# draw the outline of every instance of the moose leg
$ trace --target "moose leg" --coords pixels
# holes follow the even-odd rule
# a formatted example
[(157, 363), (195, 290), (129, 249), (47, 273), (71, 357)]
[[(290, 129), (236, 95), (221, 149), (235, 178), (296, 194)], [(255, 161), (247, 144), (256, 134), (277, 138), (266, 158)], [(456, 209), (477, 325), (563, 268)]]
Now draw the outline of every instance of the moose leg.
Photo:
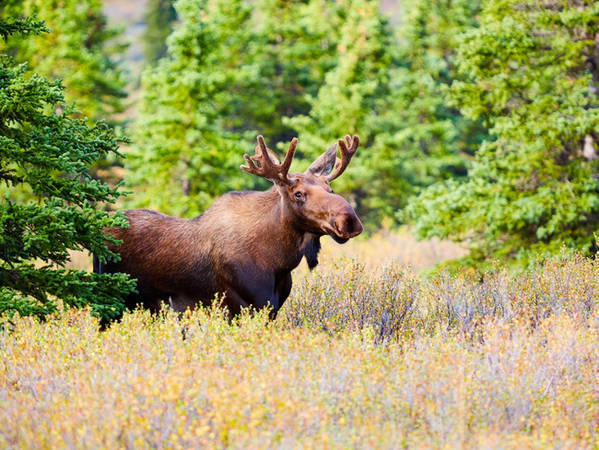
[(292, 285), (292, 281), (291, 272), (277, 278), (276, 283), (275, 290), (277, 294), (278, 300), (278, 308), (271, 310), (271, 319), (274, 320), (278, 312), (288, 297), (290, 293)]
[(270, 307), (270, 318), (274, 319), (280, 307), (280, 300), (278, 292), (276, 288), (274, 277), (270, 277), (261, 283), (256, 283), (252, 286), (252, 290), (248, 292), (246, 297), (251, 305), (258, 309)]
[(226, 292), (225, 302), (230, 309), (233, 315), (238, 314), (244, 306), (252, 306), (257, 309), (261, 309), (269, 306), (276, 312), (279, 308), (279, 296), (276, 287), (276, 280), (274, 274), (266, 272), (258, 272), (251, 267), (232, 271), (233, 276), (226, 280), (226, 289), (222, 289)]
[(139, 294), (134, 293), (129, 295), (125, 300), (125, 305), (127, 309), (132, 310), (136, 308), (141, 305), (144, 308), (149, 309), (153, 313), (157, 313), (160, 309), (161, 299), (166, 297), (162, 294), (155, 292), (149, 292), (142, 290), (138, 286)]
[(223, 304), (228, 308), (231, 319), (240, 313), (242, 308), (248, 307), (250, 304), (238, 293), (234, 289), (228, 288), (223, 298)]
[(192, 310), (197, 307), (200, 303), (196, 297), (190, 296), (186, 294), (181, 293), (169, 296), (165, 301), (174, 311), (180, 313), (184, 312), (188, 309)]

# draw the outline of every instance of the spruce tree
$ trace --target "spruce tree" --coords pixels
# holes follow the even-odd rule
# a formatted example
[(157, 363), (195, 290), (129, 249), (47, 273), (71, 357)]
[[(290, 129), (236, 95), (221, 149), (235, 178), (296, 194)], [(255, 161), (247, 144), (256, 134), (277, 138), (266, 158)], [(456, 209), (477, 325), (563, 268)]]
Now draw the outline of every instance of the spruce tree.
[(310, 108), (309, 114), (289, 118), (286, 123), (298, 130), (303, 147), (312, 150), (306, 156), (309, 161), (345, 134), (359, 134), (361, 141), (361, 147), (357, 159), (335, 186), (335, 190), (346, 193), (354, 203), (363, 219), (371, 228), (385, 217), (392, 217), (400, 205), (399, 200), (408, 188), (406, 180), (402, 175), (396, 148), (389, 145), (388, 139), (397, 129), (397, 124), (389, 110), (391, 103), (391, 72), (397, 63), (397, 43), (387, 20), (379, 11), (379, 2), (372, 0), (354, 0), (347, 2), (342, 24), (339, 28), (335, 68), (328, 72), (316, 96), (309, 98)]
[[(255, 95), (259, 101), (252, 103), (253, 107), (248, 113), (257, 129), (283, 149), (291, 138), (297, 136), (298, 132), (285, 118), (309, 114), (311, 107), (309, 98), (317, 95), (327, 73), (335, 68), (337, 61), (337, 46), (339, 39), (339, 28), (343, 20), (345, 2), (332, 2), (325, 0), (257, 0), (256, 9), (260, 13), (254, 15), (255, 28), (260, 50), (256, 62), (258, 64), (262, 81)], [(297, 158), (302, 159), (304, 147), (303, 143), (298, 150)]]
[(239, 168), (243, 153), (251, 151), (256, 132), (244, 133), (249, 129), (247, 116), (243, 113), (249, 104), (256, 101), (255, 87), (259, 79), (257, 67), (249, 61), (256, 61), (250, 24), (251, 5), (241, 0), (179, 0), (175, 6), (180, 20), (168, 41), (168, 56), (144, 73), (142, 80), (142, 97), (139, 117), (135, 124), (136, 146), (130, 157), (129, 165), (132, 175), (130, 181), (137, 192), (132, 198), (135, 206), (148, 207), (172, 214), (192, 216), (201, 212), (219, 195), (232, 189), (251, 186), (252, 178), (243, 175)]
[(472, 79), (453, 83), (452, 90), (454, 102), (469, 119), (486, 121), (490, 126), (493, 140), (486, 141), (478, 151), (467, 181), (463, 183), (452, 181), (428, 189), (409, 209), (416, 222), (416, 230), (422, 237), (440, 236), (467, 243), (471, 250), (471, 261), (505, 258), (523, 264), (538, 254), (558, 253), (563, 245), (590, 253), (595, 251), (596, 231), (599, 225), (599, 191), (597, 150), (599, 122), (599, 65), (597, 37), (599, 30), (599, 7), (595, 1), (575, 2), (570, 0), (558, 3), (512, 0), (486, 1), (481, 17), (481, 26), (465, 33), (461, 38), (457, 58), (461, 73)]
[(144, 51), (146, 64), (151, 65), (155, 64), (159, 59), (165, 56), (167, 51), (166, 40), (172, 30), (172, 24), (176, 19), (176, 12), (174, 8), (173, 0), (149, 0), (147, 4), (145, 17), (146, 27), (144, 34)]
[(117, 63), (117, 56), (124, 48), (116, 42), (119, 32), (108, 25), (103, 10), (104, 5), (102, 0), (63, 0), (59, 2), (44, 0), (6, 0), (0, 11), (3, 17), (38, 16), (52, 32), (35, 36), (27, 39), (21, 39), (17, 36), (9, 41), (7, 51), (20, 63), (27, 63), (30, 71), (55, 80), (61, 80), (66, 87), (65, 98), (68, 103), (74, 103), (81, 114), (93, 120), (100, 119), (107, 119), (124, 109), (123, 100), (126, 95), (124, 88), (126, 83), (123, 71)]
[[(118, 152), (117, 140), (111, 130), (104, 123), (89, 125), (87, 121), (73, 117), (73, 109), (64, 102), (62, 85), (35, 74), (27, 75), (27, 65), (17, 65), (8, 55), (0, 55), (0, 313), (44, 316), (56, 310), (58, 299), (67, 307), (90, 306), (93, 313), (106, 320), (117, 317), (124, 308), (124, 296), (132, 290), (134, 285), (125, 275), (98, 275), (63, 267), (69, 258), (69, 250), (89, 250), (102, 259), (118, 257), (108, 250), (104, 227), (126, 226), (126, 219), (119, 215), (111, 215), (101, 209), (98, 204), (115, 202), (119, 195), (118, 189), (94, 179), (89, 175), (88, 166), (97, 160)], [(42, 22), (26, 19), (0, 19), (0, 34), (5, 40), (11, 35), (37, 34), (46, 30)], [(27, 201), (22, 200), (22, 192), (27, 192)]]
[(480, 9), (480, 2), (468, 0), (407, 0), (402, 2), (402, 25), (400, 29), (400, 65), (392, 74), (392, 110), (400, 130), (393, 136), (392, 145), (400, 150), (403, 161), (403, 173), (408, 177), (414, 193), (423, 187), (448, 178), (464, 177), (467, 172), (467, 161), (475, 152), (483, 139), (487, 134), (481, 122), (467, 119), (449, 101), (447, 89), (453, 81), (464, 79), (463, 74), (459, 73), (455, 62), (458, 35), (477, 25), (476, 17)]

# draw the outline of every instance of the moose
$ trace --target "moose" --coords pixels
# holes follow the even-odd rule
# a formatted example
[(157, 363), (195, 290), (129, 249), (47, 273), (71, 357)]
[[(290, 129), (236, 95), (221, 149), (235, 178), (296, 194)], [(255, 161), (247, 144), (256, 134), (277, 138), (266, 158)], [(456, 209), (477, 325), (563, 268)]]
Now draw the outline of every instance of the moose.
[(129, 223), (129, 228), (112, 228), (107, 231), (122, 243), (111, 248), (120, 254), (121, 260), (102, 263), (94, 257), (94, 272), (100, 273), (124, 272), (137, 279), (137, 294), (131, 294), (125, 304), (130, 309), (139, 304), (153, 311), (158, 311), (163, 300), (178, 312), (211, 302), (216, 295), (222, 295), (223, 302), (232, 317), (248, 306), (258, 309), (270, 306), (273, 319), (290, 294), (292, 283), (291, 271), (305, 258), (310, 269), (317, 265), (321, 237), (329, 234), (337, 243), (344, 243), (363, 232), (362, 224), (350, 204), (341, 196), (333, 193), (329, 184), (344, 172), (356, 152), (359, 142), (358, 136), (342, 138), (316, 159), (304, 173), (289, 173), (297, 144), (297, 138), (292, 139), (283, 162), (266, 145), (262, 136), (258, 136), (255, 156), (243, 155), (248, 165), (240, 165), (244, 171), (270, 181), (275, 185), (267, 191), (229, 192), (218, 199), (201, 215), (192, 219), (175, 218), (158, 212), (142, 209), (124, 211)]

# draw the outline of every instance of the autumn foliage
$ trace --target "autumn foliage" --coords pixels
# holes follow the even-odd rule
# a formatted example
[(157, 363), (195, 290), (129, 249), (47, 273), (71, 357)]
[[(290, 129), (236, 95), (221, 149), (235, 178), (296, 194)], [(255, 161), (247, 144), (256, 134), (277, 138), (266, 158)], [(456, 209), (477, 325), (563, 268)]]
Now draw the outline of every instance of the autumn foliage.
[(461, 276), (440, 274), (428, 279), (416, 277), (398, 266), (382, 267), (374, 276), (352, 263), (327, 267), (300, 282), (276, 322), (269, 322), (266, 313), (244, 314), (231, 324), (217, 307), (177, 316), (169, 311), (157, 317), (141, 311), (131, 313), (102, 333), (96, 320), (86, 311), (71, 310), (43, 324), (30, 317), (4, 323), (0, 337), (0, 402), (4, 414), (0, 426), (0, 447), (200, 447), (382, 447), (406, 445), (420, 447), (522, 447), (556, 445), (581, 448), (597, 445), (599, 344), (599, 264), (577, 257), (554, 261), (522, 275), (495, 274), (480, 282)]

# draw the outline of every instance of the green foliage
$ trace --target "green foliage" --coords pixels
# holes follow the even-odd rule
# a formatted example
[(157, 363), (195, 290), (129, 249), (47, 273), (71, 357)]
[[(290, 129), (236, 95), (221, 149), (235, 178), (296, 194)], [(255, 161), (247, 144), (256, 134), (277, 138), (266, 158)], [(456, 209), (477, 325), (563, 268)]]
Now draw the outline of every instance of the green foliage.
[[(64, 104), (63, 89), (59, 82), (52, 82), (36, 74), (27, 76), (25, 65), (16, 65), (10, 57), (3, 54), (0, 58), (0, 187), (4, 194), (0, 201), (0, 312), (18, 312), (22, 315), (32, 314), (42, 317), (56, 309), (58, 298), (66, 305), (75, 307), (89, 305), (94, 313), (106, 319), (115, 318), (124, 308), (123, 296), (132, 290), (134, 284), (124, 275), (99, 275), (62, 268), (69, 258), (69, 250), (89, 250), (102, 259), (117, 256), (108, 250), (103, 228), (113, 226), (127, 226), (126, 219), (119, 215), (112, 216), (96, 207), (97, 202), (114, 202), (119, 196), (118, 190), (92, 178), (88, 170), (89, 165), (110, 154), (118, 154), (118, 145), (113, 133), (105, 124), (88, 125), (83, 119), (72, 118), (73, 110)], [(0, 29), (16, 33), (21, 29), (28, 31), (41, 31), (44, 26), (41, 22), (0, 20)], [(21, 201), (23, 192), (27, 192), (29, 201)]]
[(599, 224), (599, 187), (596, 156), (599, 121), (598, 83), (599, 77), (596, 36), (599, 31), (599, 4), (593, 1), (538, 4), (532, 1), (498, 0), (486, 2), (481, 17), (481, 27), (462, 34), (457, 57), (461, 74), (473, 80), (455, 81), (451, 91), (453, 101), (468, 118), (488, 122), (495, 140), (484, 143), (477, 153), (467, 183), (452, 181), (430, 188), (410, 207), (409, 212), (416, 220), (416, 230), (423, 237), (439, 236), (467, 242), (472, 250), (471, 259), (508, 258), (523, 263), (536, 254), (554, 254), (564, 245), (590, 253), (594, 251), (595, 233)]
[(245, 105), (253, 101), (253, 88), (258, 82), (258, 70), (246, 61), (255, 59), (250, 24), (250, 6), (242, 0), (181, 0), (175, 4), (180, 21), (168, 41), (168, 56), (144, 73), (142, 81), (143, 95), (136, 127), (136, 148), (130, 156), (131, 183), (140, 186), (133, 199), (136, 206), (146, 206), (175, 214), (196, 215), (210, 205), (215, 197), (233, 188), (241, 188), (255, 181), (239, 170), (242, 154), (250, 150), (255, 135), (234, 131), (246, 129), (246, 120), (241, 113)]
[(133, 200), (135, 206), (151, 207), (175, 214), (194, 215), (202, 211), (218, 196), (230, 190), (268, 185), (263, 181), (250, 177), (239, 170), (243, 152), (250, 152), (256, 135), (263, 133), (272, 146), (282, 147), (298, 132), (283, 122), (283, 117), (307, 112), (310, 108), (305, 96), (316, 94), (326, 72), (335, 65), (335, 24), (339, 22), (339, 8), (322, 0), (282, 2), (277, 0), (261, 0), (255, 7), (242, 0), (231, 3), (218, 0), (202, 1), (181, 0), (176, 5), (180, 20), (169, 40), (168, 57), (144, 74), (142, 85), (143, 94), (140, 117), (135, 125), (137, 146), (130, 159), (131, 183), (139, 189)]
[(166, 44), (166, 40), (172, 29), (171, 25), (176, 19), (176, 12), (173, 5), (173, 0), (151, 0), (147, 2), (145, 18), (146, 28), (144, 35), (144, 51), (146, 64), (153, 65), (161, 58), (166, 55), (167, 48)]
[(55, 80), (61, 80), (67, 88), (65, 96), (68, 103), (74, 103), (82, 114), (93, 120), (108, 117), (123, 110), (124, 87), (126, 82), (122, 71), (116, 63), (115, 55), (122, 50), (122, 46), (114, 43), (119, 31), (108, 26), (103, 11), (103, 0), (65, 0), (58, 2), (54, 0), (8, 0), (0, 9), (0, 17), (38, 16), (53, 32), (28, 38), (16, 38), (10, 40), (6, 50), (20, 63), (27, 63), (30, 71)]
[(27, 17), (23, 18), (16, 18), (11, 21), (4, 21), (0, 22), (0, 37), (6, 41), (11, 36), (15, 34), (19, 34), (24, 36), (30, 34), (38, 35), (48, 30), (44, 23), (32, 17)]
[[(299, 134), (293, 124), (285, 121), (285, 117), (291, 117), (310, 113), (310, 97), (316, 96), (325, 79), (325, 75), (337, 65), (337, 46), (339, 38), (339, 28), (343, 21), (344, 7), (348, 2), (331, 2), (324, 0), (260, 0), (256, 8), (260, 13), (253, 18), (261, 51), (257, 56), (262, 82), (250, 115), (256, 129), (274, 142), (279, 143), (279, 149), (286, 148), (287, 142)], [(306, 143), (302, 141), (298, 149), (298, 156), (307, 155), (311, 157), (327, 149), (320, 147), (306, 152)]]
[(400, 125), (400, 131), (394, 135), (390, 144), (401, 151), (403, 170), (414, 191), (446, 178), (462, 177), (467, 173), (466, 164), (467, 158), (473, 154), (486, 133), (479, 122), (466, 119), (456, 108), (448, 104), (447, 88), (454, 80), (464, 80), (464, 75), (458, 72), (455, 64), (456, 50), (459, 34), (477, 25), (476, 16), (480, 8), (480, 1), (458, 0), (448, 1), (411, 0), (402, 2), (403, 22), (400, 31), (400, 55), (401, 63), (393, 75), (393, 104), (391, 108), (395, 119)]
[(363, 148), (345, 175), (335, 183), (335, 190), (349, 197), (371, 231), (387, 218), (398, 219), (396, 213), (421, 186), (465, 172), (463, 153), (472, 153), (474, 144), (480, 142), (479, 128), (447, 105), (442, 88), (458, 75), (453, 66), (453, 35), (472, 24), (478, 7), (461, 2), (436, 5), (434, 10), (415, 0), (409, 6), (411, 26), (406, 26), (401, 48), (388, 21), (380, 12), (378, 0), (353, 0), (333, 3), (322, 0), (260, 0), (253, 10), (245, 0), (226, 6), (219, 1), (182, 0), (177, 4), (181, 20), (169, 41), (168, 57), (143, 76), (141, 114), (135, 126), (137, 146), (130, 163), (132, 185), (139, 187), (133, 205), (160, 209), (168, 213), (194, 215), (206, 208), (215, 197), (229, 190), (264, 184), (238, 172), (241, 154), (249, 149), (255, 135), (261, 133), (282, 151), (290, 138), (299, 134), (300, 146), (295, 160), (301, 170), (339, 138), (349, 133), (360, 134)]
[(361, 139), (361, 151), (344, 176), (336, 182), (335, 191), (351, 194), (351, 199), (357, 207), (359, 212), (371, 226), (386, 216), (391, 216), (398, 205), (396, 201), (407, 188), (405, 178), (401, 175), (395, 148), (388, 145), (389, 135), (397, 131), (398, 125), (390, 115), (391, 87), (390, 71), (397, 63), (397, 44), (387, 21), (379, 11), (379, 2), (371, 0), (354, 0), (348, 3), (345, 17), (339, 31), (339, 40), (337, 44), (337, 63), (334, 69), (328, 73), (316, 96), (309, 98), (310, 106), (309, 114), (289, 118), (286, 122), (299, 131), (300, 140), (310, 151), (307, 159), (312, 159), (345, 134), (358, 134)]
[(475, 23), (478, 2), (426, 2), (418, 0), (402, 3), (404, 23), (400, 30), (401, 38), (398, 43), (386, 19), (379, 11), (379, 5), (377, 1), (353, 0), (346, 5), (346, 14), (338, 33), (337, 65), (327, 76), (317, 95), (309, 99), (311, 110), (303, 116), (290, 118), (286, 122), (299, 130), (300, 137), (315, 153), (345, 133), (358, 133), (362, 140), (362, 149), (358, 158), (335, 189), (351, 196), (359, 212), (371, 229), (379, 225), (385, 218), (400, 219), (396, 212), (406, 205), (406, 200), (421, 188), (436, 181), (466, 174), (464, 154), (471, 154), (484, 133), (478, 125), (463, 118), (456, 109), (448, 106), (444, 88), (459, 75), (453, 66), (455, 35)]

